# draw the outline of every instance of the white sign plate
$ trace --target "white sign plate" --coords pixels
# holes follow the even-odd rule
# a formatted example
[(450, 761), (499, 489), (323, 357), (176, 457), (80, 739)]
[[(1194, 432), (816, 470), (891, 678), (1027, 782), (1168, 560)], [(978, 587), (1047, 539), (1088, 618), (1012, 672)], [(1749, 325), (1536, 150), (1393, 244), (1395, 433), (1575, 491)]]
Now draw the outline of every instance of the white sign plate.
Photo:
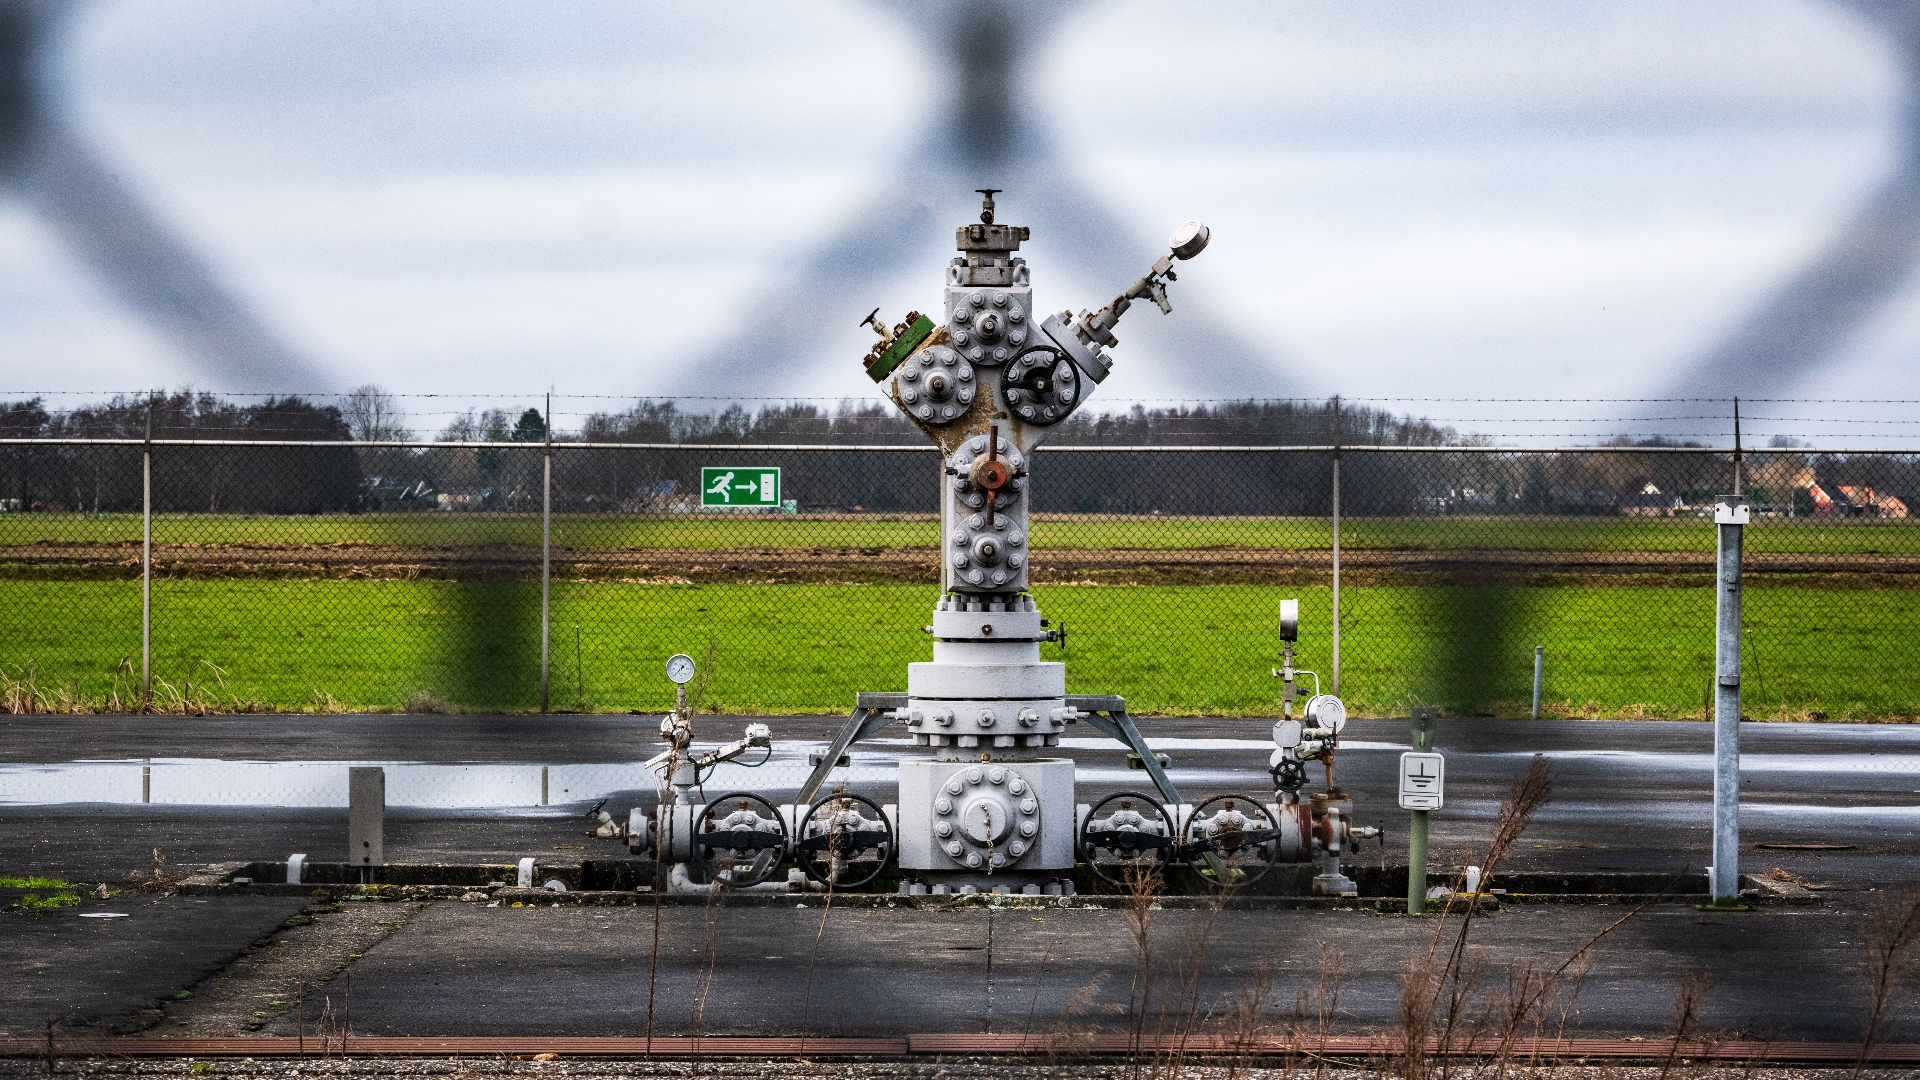
[(1399, 805), (1401, 809), (1427, 811), (1442, 809), (1444, 802), (1444, 758), (1438, 753), (1405, 752), (1400, 755), (1399, 789)]

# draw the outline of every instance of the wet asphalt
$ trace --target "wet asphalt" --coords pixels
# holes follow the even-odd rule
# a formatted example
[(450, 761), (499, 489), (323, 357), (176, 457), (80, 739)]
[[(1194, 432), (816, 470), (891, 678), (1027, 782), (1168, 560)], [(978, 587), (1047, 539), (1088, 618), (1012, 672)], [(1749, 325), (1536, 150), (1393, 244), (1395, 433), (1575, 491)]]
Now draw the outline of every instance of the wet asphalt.
[[(1137, 961), (1121, 913), (837, 910), (823, 924), (816, 898), (808, 909), (664, 907), (659, 965), (652, 964), (653, 908), (521, 909), (438, 903), (352, 965), (355, 1029), (370, 1034), (641, 1034), (651, 995), (656, 1032), (861, 1034), (1111, 1027), (1122, 1024)], [(1920, 726), (1743, 724), (1743, 871), (1780, 867), (1824, 885), (1822, 907), (1716, 915), (1668, 904), (1639, 916), (1595, 945), (1578, 1001), (1578, 1030), (1587, 1034), (1656, 1034), (1664, 1029), (1683, 975), (1711, 974), (1705, 1026), (1773, 1038), (1849, 1038), (1858, 1030), (1864, 912), (1896, 885), (1920, 878)], [(1710, 839), (1711, 727), (1697, 723), (1467, 720), (1441, 720), (1436, 746), (1448, 756), (1448, 808), (1432, 816), (1436, 863), (1456, 866), (1484, 847), (1500, 797), (1538, 752), (1553, 765), (1554, 793), (1515, 853), (1511, 869), (1676, 872), (1703, 866)], [(656, 750), (655, 717), (90, 717), (0, 716), (0, 767), (98, 760), (348, 761), (573, 764), (640, 761)], [(51, 915), (0, 914), (0, 938), (31, 972), (0, 992), (0, 1031), (36, 1033), (49, 1014), (125, 1022), (219, 967), (298, 909), (300, 900), (220, 897), (127, 906), (127, 920), (78, 920), (103, 900)], [(0, 770), (0, 874), (56, 874), (82, 881), (123, 881), (161, 849), (174, 867), (344, 848), (345, 808), (10, 801)], [(1200, 983), (1203, 1008), (1223, 1011), (1270, 967), (1281, 1014), (1319, 985), (1322, 944), (1343, 953), (1341, 1028), (1380, 1027), (1396, 1015), (1399, 971), (1427, 945), (1430, 922), (1352, 912), (1225, 912), (1211, 928)], [(619, 857), (622, 847), (582, 836), (584, 803), (475, 809), (389, 807), (386, 844), (390, 862), (509, 862), (520, 857)], [(1190, 802), (1223, 791), (1265, 793), (1267, 721), (1142, 718)], [(1489, 981), (1530, 964), (1555, 968), (1624, 908), (1520, 907), (1487, 919), (1474, 934)], [(1362, 719), (1349, 727), (1336, 778), (1354, 796), (1357, 819), (1387, 828), (1386, 846), (1366, 845), (1357, 862), (1404, 863), (1406, 815), (1395, 808), (1392, 785), (1406, 722)], [(826, 718), (771, 718), (789, 768), (762, 773), (776, 799), (796, 781), (807, 745), (826, 742), (837, 722)], [(1081, 801), (1144, 783), (1117, 746), (1072, 748), (1082, 767)], [(887, 765), (912, 749), (883, 741), (854, 750), (854, 790), (888, 800)], [(1154, 962), (1181, 969), (1198, 914), (1161, 912)], [(702, 741), (731, 738), (746, 718), (701, 718)], [(632, 788), (606, 792), (615, 811), (652, 794)], [(1843, 844), (1842, 851), (1776, 850), (1756, 844)], [(1920, 1039), (1909, 1000), (1901, 1030)]]

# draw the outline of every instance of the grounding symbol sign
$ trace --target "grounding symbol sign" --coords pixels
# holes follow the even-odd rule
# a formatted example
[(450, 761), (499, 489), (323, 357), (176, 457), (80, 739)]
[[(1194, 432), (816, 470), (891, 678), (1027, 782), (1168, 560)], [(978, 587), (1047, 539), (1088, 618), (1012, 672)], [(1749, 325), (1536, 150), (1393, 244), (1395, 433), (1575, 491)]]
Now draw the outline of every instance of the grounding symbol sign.
[(703, 508), (777, 508), (781, 501), (781, 470), (776, 467), (703, 467), (701, 471), (701, 504)]
[(1407, 752), (1400, 755), (1399, 790), (1399, 807), (1405, 810), (1437, 810), (1442, 808), (1444, 800), (1444, 758), (1438, 753)]

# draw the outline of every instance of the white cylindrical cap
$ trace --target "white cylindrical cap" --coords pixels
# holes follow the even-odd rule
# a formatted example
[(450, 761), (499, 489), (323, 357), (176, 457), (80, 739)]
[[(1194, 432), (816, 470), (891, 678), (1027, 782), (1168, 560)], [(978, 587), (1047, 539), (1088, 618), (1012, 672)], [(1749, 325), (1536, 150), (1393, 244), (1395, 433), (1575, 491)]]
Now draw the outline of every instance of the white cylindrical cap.
[(1192, 220), (1185, 223), (1175, 230), (1169, 241), (1174, 257), (1184, 260), (1190, 259), (1200, 253), (1208, 244), (1210, 237), (1210, 230), (1198, 220)]

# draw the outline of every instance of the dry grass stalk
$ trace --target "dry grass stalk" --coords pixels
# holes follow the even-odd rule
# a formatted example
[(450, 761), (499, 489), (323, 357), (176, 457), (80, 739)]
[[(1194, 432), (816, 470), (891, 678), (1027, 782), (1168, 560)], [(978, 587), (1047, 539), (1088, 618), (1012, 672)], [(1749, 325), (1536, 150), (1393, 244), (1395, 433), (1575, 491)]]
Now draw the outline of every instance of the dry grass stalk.
[(1864, 1069), (1872, 1048), (1880, 1037), (1887, 1008), (1902, 987), (1911, 985), (1920, 970), (1920, 886), (1910, 884), (1883, 897), (1869, 914), (1866, 966), (1870, 990), (1868, 1016), (1862, 1035), (1861, 1049), (1851, 1074), (1856, 1080)]
[(1330, 1031), (1333, 1018), (1337, 1014), (1344, 970), (1344, 952), (1324, 941), (1321, 948), (1318, 980), (1314, 986), (1297, 994), (1287, 1035), (1289, 1055), (1284, 1068), (1289, 1075), (1294, 1067), (1293, 1056), (1305, 1056), (1314, 1063), (1313, 1076), (1317, 1079), (1324, 1076), (1328, 1061), (1319, 1051)]
[(1199, 1032), (1203, 1019), (1200, 1009), (1206, 958), (1213, 931), (1233, 892), (1231, 887), (1217, 888), (1198, 921), (1189, 926), (1184, 933), (1178, 966), (1174, 973), (1176, 979), (1174, 993), (1162, 1001), (1157, 1021), (1157, 1044), (1164, 1046), (1168, 1037), (1172, 1036), (1173, 1050), (1156, 1052), (1155, 1077), (1178, 1077), (1188, 1053), (1186, 1047), (1189, 1040)]
[[(1498, 810), (1492, 839), (1481, 865), (1480, 892), (1465, 897), (1465, 909), (1449, 944), (1446, 936), (1464, 887), (1464, 875), (1458, 876), (1440, 912), (1425, 954), (1410, 961), (1401, 981), (1399, 1051), (1396, 1071), (1403, 1080), (1425, 1080), (1434, 1073), (1436, 1062), (1429, 1048), (1435, 1041), (1441, 1049), (1452, 1047), (1458, 1031), (1464, 1027), (1471, 1037), (1497, 1028), (1502, 1034), (1502, 1046), (1510, 1046), (1512, 1034), (1522, 1029), (1566, 967), (1547, 975), (1527, 973), (1522, 984), (1510, 987), (1504, 1009), (1493, 999), (1479, 999), (1480, 966), (1468, 950), (1471, 928), (1482, 897), (1500, 866), (1524, 834), (1532, 816), (1551, 798), (1551, 769), (1544, 757), (1536, 754), (1525, 774), (1515, 781)], [(1439, 1076), (1446, 1077), (1451, 1067), (1450, 1057), (1443, 1054), (1438, 1060)], [(1504, 1063), (1507, 1051), (1501, 1050), (1497, 1058)]]
[(1768, 880), (1789, 884), (1802, 888), (1815, 891), (1828, 889), (1828, 885), (1824, 883), (1818, 883), (1798, 874), (1780, 867), (1774, 867), (1764, 872), (1761, 876)]
[(1130, 1050), (1134, 1063), (1134, 1076), (1139, 1076), (1139, 1052), (1144, 1033), (1146, 1002), (1150, 998), (1154, 979), (1152, 930), (1160, 886), (1159, 876), (1150, 869), (1130, 864), (1123, 871), (1125, 891), (1123, 910), (1134, 951), (1134, 964), (1126, 1012), (1130, 1020)]
[(703, 910), (704, 917), (703, 970), (695, 997), (690, 1033), (694, 1041), (695, 1052), (694, 1071), (696, 1075), (700, 1072), (699, 1041), (704, 1033), (704, 1013), (717, 968), (717, 943), (720, 915), (725, 903), (725, 892), (730, 882), (729, 875), (715, 874), (706, 895)]
[(1232, 1054), (1228, 1059), (1225, 1080), (1238, 1080), (1241, 1074), (1252, 1067), (1253, 1055), (1263, 1032), (1265, 1014), (1270, 1006), (1276, 974), (1272, 964), (1261, 962), (1249, 973), (1226, 1018), (1224, 1029)]
[(184, 879), (185, 875), (169, 872), (166, 857), (162, 849), (156, 847), (152, 849), (152, 868), (150, 873), (139, 870), (131, 871), (128, 876), (130, 883), (125, 891), (136, 893), (168, 892)]
[(1671, 1041), (1669, 1051), (1659, 1074), (1659, 1080), (1667, 1080), (1677, 1058), (1683, 1041), (1699, 1019), (1700, 1010), (1711, 984), (1710, 974), (1703, 971), (1693, 971), (1684, 976), (1677, 991), (1673, 1015), (1670, 1025)]

